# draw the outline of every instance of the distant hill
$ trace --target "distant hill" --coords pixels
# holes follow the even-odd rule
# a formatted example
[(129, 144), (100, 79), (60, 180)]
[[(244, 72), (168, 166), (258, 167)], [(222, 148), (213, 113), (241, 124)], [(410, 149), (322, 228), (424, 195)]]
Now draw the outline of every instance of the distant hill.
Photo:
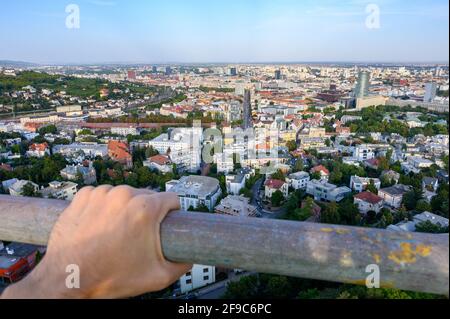
[(38, 64), (28, 62), (18, 61), (4, 60), (0, 60), (0, 67), (31, 67), (38, 66)]

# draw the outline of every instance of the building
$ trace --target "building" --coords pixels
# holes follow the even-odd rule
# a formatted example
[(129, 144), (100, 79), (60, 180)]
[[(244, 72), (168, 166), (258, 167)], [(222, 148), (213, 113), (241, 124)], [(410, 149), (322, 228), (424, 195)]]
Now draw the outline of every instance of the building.
[(226, 176), (226, 183), (227, 193), (233, 195), (239, 195), (242, 188), (244, 188), (246, 182), (250, 177), (254, 175), (254, 170), (249, 168), (242, 168), (236, 173), (238, 174), (231, 174)]
[(60, 175), (65, 179), (71, 181), (77, 181), (81, 177), (84, 184), (89, 185), (97, 183), (95, 168), (92, 166), (92, 162), (88, 162), (87, 165), (80, 164), (76, 165), (68, 165), (60, 171)]
[(372, 95), (374, 96), (368, 96), (361, 98), (357, 98), (355, 102), (355, 108), (358, 110), (372, 106), (385, 105), (387, 105), (386, 104), (388, 100), (386, 97), (382, 96)]
[(215, 154), (214, 155), (214, 162), (217, 166), (217, 172), (220, 173), (224, 173), (226, 174), (234, 170), (234, 166), (233, 157), (231, 154), (225, 153), (217, 153)]
[(127, 72), (127, 76), (128, 80), (135, 80), (136, 78), (136, 71), (132, 70), (130, 70)]
[(34, 143), (29, 146), (29, 149), (26, 154), (27, 154), (28, 157), (43, 157), (46, 155), (50, 155), (50, 150), (48, 145), (47, 142), (43, 142), (45, 143)]
[(112, 160), (117, 162), (121, 164), (126, 168), (131, 168), (133, 165), (132, 154), (131, 156), (128, 144), (120, 141), (111, 140), (108, 144), (108, 155)]
[(167, 183), (166, 184), (166, 191), (176, 193), (180, 199), (181, 210), (187, 211), (191, 208), (196, 209), (200, 206), (206, 206), (211, 212), (216, 204), (216, 203), (222, 192), (218, 180), (210, 177), (193, 175), (191, 176), (184, 176), (179, 180), (173, 180)]
[(256, 207), (249, 204), (250, 199), (242, 196), (229, 195), (225, 198), (221, 200), (220, 205), (216, 206), (214, 211), (219, 214), (242, 217), (253, 217), (257, 216), (257, 211)]
[(215, 282), (215, 266), (208, 266), (195, 264), (191, 270), (191, 271), (182, 276), (179, 281), (181, 293), (185, 294), (193, 290), (206, 286)]
[(367, 212), (372, 211), (378, 213), (381, 209), (383, 205), (383, 199), (375, 194), (371, 192), (366, 191), (358, 194), (354, 196), (354, 204), (356, 204), (361, 214), (367, 214)]
[(392, 170), (384, 170), (381, 174), (381, 178), (391, 182), (398, 183), (398, 182), (400, 178), (400, 174)]
[(70, 181), (66, 182), (65, 182), (54, 181), (49, 183), (49, 187), (42, 189), (40, 192), (44, 198), (51, 198), (71, 201), (77, 193), (77, 189), (78, 185), (75, 183)]
[(378, 190), (380, 189), (381, 185), (381, 181), (377, 178), (371, 178), (361, 177), (354, 175), (356, 176), (351, 176), (350, 181), (350, 185), (349, 187), (353, 190), (359, 193), (365, 191), (370, 184), (373, 183), (374, 187)]
[(165, 155), (159, 155), (159, 154), (149, 158), (149, 159), (143, 162), (143, 166), (147, 167), (153, 170), (156, 170), (162, 173), (168, 173), (173, 172), (173, 165), (171, 160), (169, 156)]
[(289, 184), (284, 181), (275, 179), (268, 179), (265, 183), (265, 197), (268, 198), (272, 198), (273, 193), (280, 190), (283, 195), (285, 199), (286, 198), (288, 197)]
[(416, 232), (416, 225), (420, 223), (426, 222), (430, 222), (435, 225), (439, 225), (441, 227), (449, 227), (449, 221), (447, 218), (434, 214), (430, 212), (423, 212), (414, 216), (412, 221), (402, 221), (395, 225), (390, 225), (386, 228), (389, 230), (399, 231), (403, 231)]
[(370, 80), (370, 72), (366, 71), (360, 71), (358, 75), (357, 84), (354, 91), (354, 96), (357, 98), (363, 98), (367, 96), (368, 96), (369, 92)]
[(437, 84), (433, 82), (431, 83), (426, 83), (425, 86), (425, 94), (423, 100), (423, 102), (428, 103), (432, 103), (434, 100), (436, 96), (437, 88)]
[(402, 204), (403, 196), (405, 194), (410, 191), (411, 191), (412, 187), (410, 186), (405, 185), (401, 184), (396, 184), (396, 185), (389, 187), (381, 189), (378, 192), (378, 196), (380, 196), (384, 201), (387, 205), (393, 208), (400, 208)]
[(319, 180), (313, 179), (308, 182), (307, 185), (306, 193), (314, 197), (314, 200), (319, 201), (339, 202), (351, 193), (351, 189), (347, 187), (339, 187), (333, 184), (329, 183), (325, 180)]
[(275, 80), (281, 80), (281, 70), (277, 69), (279, 70), (275, 70)]
[(363, 161), (371, 159), (375, 157), (374, 149), (368, 145), (367, 144), (363, 144), (355, 147), (353, 153), (353, 157), (357, 159), (359, 161)]
[(111, 133), (123, 136), (133, 135), (134, 136), (140, 135), (140, 130), (138, 127), (132, 126), (127, 127), (119, 126), (113, 126), (115, 127), (111, 127)]
[(29, 184), (33, 187), (35, 192), (36, 192), (39, 190), (39, 186), (36, 184), (30, 181), (26, 180), (18, 180), (18, 181), (11, 185), (8, 189), (11, 196), (22, 196), (23, 188), (25, 185)]
[(201, 159), (201, 145), (203, 141), (202, 127), (195, 127), (193, 128), (178, 128), (170, 130), (166, 133), (162, 134), (149, 142), (149, 146), (151, 146), (161, 154), (166, 154), (170, 156), (172, 162), (176, 164), (180, 170), (187, 170), (191, 172), (196, 172), (200, 169)]
[(108, 154), (108, 145), (104, 144), (99, 144), (77, 143), (66, 145), (55, 145), (53, 148), (53, 154), (59, 153), (65, 157), (75, 158), (79, 158), (81, 163), (87, 157), (94, 158), (98, 156), (105, 158)]
[(310, 176), (307, 172), (301, 171), (299, 172), (293, 173), (288, 176), (286, 180), (290, 187), (291, 187), (296, 190), (302, 189), (306, 189), (307, 185), (307, 184), (310, 180)]
[(436, 178), (424, 176), (422, 180), (422, 189), (425, 191), (435, 192), (438, 190), (439, 184), (439, 180)]
[(328, 181), (328, 180), (330, 173), (328, 169), (324, 166), (323, 165), (319, 165), (314, 167), (310, 170), (310, 172), (311, 174), (318, 173), (320, 174), (320, 179)]
[(243, 129), (247, 129), (252, 127), (253, 122), (252, 115), (251, 93), (249, 89), (245, 89), (244, 93), (243, 112), (244, 116), (243, 121)]

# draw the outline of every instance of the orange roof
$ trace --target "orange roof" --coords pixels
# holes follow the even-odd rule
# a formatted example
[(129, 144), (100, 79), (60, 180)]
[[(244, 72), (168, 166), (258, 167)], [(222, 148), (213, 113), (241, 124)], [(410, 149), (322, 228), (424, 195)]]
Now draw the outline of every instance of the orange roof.
[(40, 144), (36, 143), (30, 145), (29, 150), (34, 151), (38, 151), (42, 152), (46, 150), (48, 147), (48, 146), (47, 142), (45, 142)]
[(131, 154), (129, 152), (128, 144), (120, 141), (109, 141), (108, 146), (108, 150), (109, 156), (116, 160), (120, 161), (121, 160), (128, 160), (131, 158)]
[(168, 156), (162, 155), (156, 155), (149, 158), (150, 161), (155, 163), (159, 165), (165, 165), (170, 164), (171, 161), (170, 160)]
[(313, 167), (311, 170), (312, 173), (317, 172), (322, 172), (326, 174), (327, 175), (331, 174), (330, 173), (328, 169), (324, 166), (323, 165), (320, 165)]
[(270, 179), (265, 182), (265, 186), (266, 186), (270, 188), (276, 189), (280, 189), (285, 183), (284, 181), (275, 179)]
[(383, 199), (380, 197), (371, 192), (366, 191), (358, 194), (353, 197), (356, 198), (372, 204), (376, 204), (382, 201)]

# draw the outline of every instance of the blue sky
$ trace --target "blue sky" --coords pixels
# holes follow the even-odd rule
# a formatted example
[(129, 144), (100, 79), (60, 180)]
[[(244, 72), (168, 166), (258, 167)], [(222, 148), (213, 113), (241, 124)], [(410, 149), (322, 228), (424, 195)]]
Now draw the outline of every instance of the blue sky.
[[(149, 63), (188, 62), (300, 62), (304, 61), (407, 62), (447, 62), (449, 54), (449, 3), (445, 0), (284, 0), (65, 0), (0, 0), (0, 59), (7, 59), (46, 63), (142, 62)], [(80, 29), (66, 29), (66, 6), (72, 3), (80, 7)], [(372, 3), (378, 5), (380, 12), (380, 29), (370, 29), (366, 27), (366, 5)]]

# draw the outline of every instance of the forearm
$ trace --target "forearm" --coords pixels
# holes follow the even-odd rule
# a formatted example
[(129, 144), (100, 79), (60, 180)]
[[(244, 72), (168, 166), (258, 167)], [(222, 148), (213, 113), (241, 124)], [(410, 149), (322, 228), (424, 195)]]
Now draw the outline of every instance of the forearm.
[(50, 267), (42, 260), (40, 264), (35, 269), (19, 282), (11, 285), (0, 295), (0, 299), (53, 299), (76, 298), (82, 298), (83, 296), (80, 289), (71, 289), (66, 286), (66, 275), (63, 269), (54, 269)]

